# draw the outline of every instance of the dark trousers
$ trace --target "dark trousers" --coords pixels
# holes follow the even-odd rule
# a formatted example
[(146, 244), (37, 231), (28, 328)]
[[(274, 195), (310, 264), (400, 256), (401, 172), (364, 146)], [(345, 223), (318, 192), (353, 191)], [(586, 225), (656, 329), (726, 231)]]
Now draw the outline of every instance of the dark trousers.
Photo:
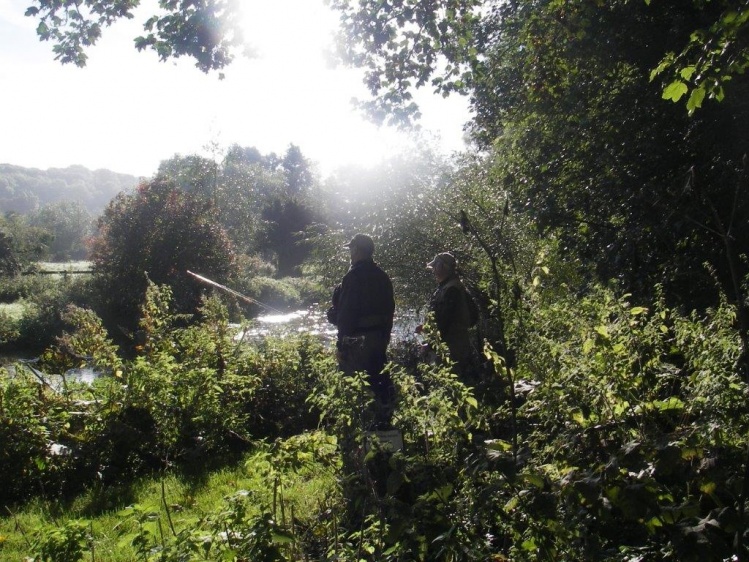
[(389, 421), (391, 412), (383, 414), (381, 410), (393, 407), (394, 388), (388, 373), (383, 373), (383, 369), (387, 361), (386, 353), (389, 337), (378, 331), (371, 331), (342, 342), (339, 359), (339, 369), (347, 375), (351, 375), (356, 371), (366, 372), (376, 400), (377, 422)]

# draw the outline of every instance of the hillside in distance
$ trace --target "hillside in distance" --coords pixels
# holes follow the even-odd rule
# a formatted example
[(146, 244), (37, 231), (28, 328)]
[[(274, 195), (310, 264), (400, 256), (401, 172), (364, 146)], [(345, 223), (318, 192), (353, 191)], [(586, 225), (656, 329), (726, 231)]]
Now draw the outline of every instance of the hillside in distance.
[(98, 215), (118, 192), (132, 190), (139, 181), (138, 177), (102, 169), (92, 171), (82, 166), (76, 165), (65, 168), (51, 168), (44, 170), (29, 168), (8, 164), (0, 164), (0, 213), (15, 212), (22, 214), (32, 213), (49, 204), (65, 201), (78, 201), (93, 215)]

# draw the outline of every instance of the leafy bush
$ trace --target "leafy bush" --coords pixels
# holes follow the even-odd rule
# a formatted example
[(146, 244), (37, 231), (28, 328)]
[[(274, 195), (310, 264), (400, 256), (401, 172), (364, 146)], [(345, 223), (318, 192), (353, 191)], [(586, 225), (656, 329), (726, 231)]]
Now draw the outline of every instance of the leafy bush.
[(145, 294), (148, 278), (159, 284), (169, 284), (175, 295), (175, 304), (181, 312), (194, 313), (199, 305), (202, 287), (185, 272), (189, 270), (223, 283), (229, 278), (233, 265), (233, 251), (226, 232), (221, 228), (211, 206), (193, 194), (184, 192), (167, 180), (158, 179), (148, 183), (141, 184), (135, 194), (120, 194), (108, 206), (99, 222), (99, 235), (94, 241), (92, 253), (95, 274), (94, 281), (102, 305), (101, 312), (108, 326), (122, 326), (131, 331), (137, 327), (138, 310)]
[(0, 441), (4, 444), (0, 450), (0, 469), (4, 475), (4, 484), (0, 489), (0, 504), (6, 504), (39, 492), (38, 488), (48, 453), (48, 437), (49, 431), (42, 419), (42, 404), (35, 384), (27, 378), (32, 374), (18, 371), (11, 377), (6, 369), (0, 369)]
[[(739, 483), (742, 479), (743, 439), (747, 429), (747, 385), (736, 375), (741, 346), (731, 307), (726, 304), (704, 316), (685, 317), (657, 302), (651, 308), (630, 304), (628, 295), (618, 296), (610, 289), (596, 288), (581, 299), (560, 297), (541, 307), (542, 286), (525, 294), (528, 301), (537, 303), (526, 317), (517, 369), (511, 369), (495, 356), (496, 373), (513, 380), (533, 380), (535, 388), (517, 410), (517, 423), (510, 433), (519, 445), (508, 439), (493, 442), (485, 480), (473, 498), (488, 494), (495, 498), (491, 505), (474, 504), (482, 521), (491, 522), (492, 533), (511, 546), (504, 551), (515, 560), (583, 558), (598, 559), (614, 556), (645, 556), (651, 559), (718, 560), (731, 557), (733, 534), (743, 532), (738, 522), (743, 509)], [(503, 406), (496, 415), (510, 418), (510, 409)]]
[(15, 314), (11, 314), (5, 309), (0, 309), (0, 346), (12, 341), (17, 340), (20, 334), (18, 330), (18, 319)]
[(272, 306), (276, 308), (297, 307), (302, 304), (302, 296), (298, 289), (287, 279), (277, 279), (266, 277), (256, 277), (248, 281), (247, 287), (249, 294), (261, 302)]

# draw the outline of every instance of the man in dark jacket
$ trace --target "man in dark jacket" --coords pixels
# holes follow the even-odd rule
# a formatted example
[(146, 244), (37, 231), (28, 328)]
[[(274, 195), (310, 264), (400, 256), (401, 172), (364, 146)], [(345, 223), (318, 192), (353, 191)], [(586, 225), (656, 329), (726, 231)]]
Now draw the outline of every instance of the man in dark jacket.
[(328, 320), (338, 327), (337, 357), (340, 370), (349, 375), (357, 371), (366, 371), (377, 402), (378, 422), (386, 422), (390, 415), (381, 413), (392, 405), (393, 387), (389, 375), (382, 372), (386, 361), (386, 350), (390, 340), (395, 306), (392, 283), (389, 277), (373, 260), (374, 243), (371, 237), (358, 233), (346, 246), (350, 249), (351, 266), (333, 295), (333, 305), (328, 312)]
[(437, 287), (430, 300), (429, 309), (432, 313), (441, 339), (448, 347), (450, 358), (455, 364), (455, 372), (467, 382), (474, 383), (476, 367), (476, 355), (469, 330), (478, 321), (478, 310), (475, 303), (458, 276), (456, 259), (451, 253), (445, 252), (436, 255), (426, 266), (434, 273)]

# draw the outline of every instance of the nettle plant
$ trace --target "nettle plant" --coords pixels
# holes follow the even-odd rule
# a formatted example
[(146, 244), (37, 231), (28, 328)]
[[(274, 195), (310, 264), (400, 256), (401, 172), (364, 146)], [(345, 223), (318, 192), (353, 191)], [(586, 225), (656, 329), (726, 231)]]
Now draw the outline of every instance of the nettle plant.
[(535, 388), (518, 410), (518, 428), (521, 453), (510, 471), (501, 465), (501, 455), (491, 462), (501, 470), (486, 483), (495, 496), (497, 509), (484, 507), (497, 535), (507, 542), (512, 559), (556, 559), (568, 557), (645, 556), (655, 559), (717, 560), (736, 555), (745, 556), (745, 436), (747, 429), (747, 385), (738, 374), (741, 345), (733, 306), (725, 302), (701, 314), (682, 315), (659, 300), (649, 307), (633, 305), (629, 297), (598, 286), (580, 298), (558, 296), (550, 302), (543, 302), (543, 286), (525, 293), (528, 310), (515, 379), (533, 380)]

